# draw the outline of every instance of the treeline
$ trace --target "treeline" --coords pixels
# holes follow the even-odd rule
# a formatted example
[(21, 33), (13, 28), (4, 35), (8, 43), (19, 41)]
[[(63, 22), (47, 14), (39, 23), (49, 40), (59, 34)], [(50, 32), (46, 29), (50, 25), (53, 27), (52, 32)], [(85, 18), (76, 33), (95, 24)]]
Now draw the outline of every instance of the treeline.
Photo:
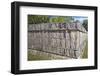
[(46, 16), (38, 15), (40, 16), (36, 15), (28, 15), (28, 24), (33, 24), (44, 23), (48, 23), (49, 22), (49, 18), (50, 17)]
[(59, 23), (70, 22), (74, 19), (70, 16), (53, 16), (39, 15), (28, 15), (28, 24), (33, 24), (46, 23)]
[(86, 30), (87, 32), (88, 30), (88, 20), (86, 18), (83, 22), (82, 26), (83, 24), (83, 26)]

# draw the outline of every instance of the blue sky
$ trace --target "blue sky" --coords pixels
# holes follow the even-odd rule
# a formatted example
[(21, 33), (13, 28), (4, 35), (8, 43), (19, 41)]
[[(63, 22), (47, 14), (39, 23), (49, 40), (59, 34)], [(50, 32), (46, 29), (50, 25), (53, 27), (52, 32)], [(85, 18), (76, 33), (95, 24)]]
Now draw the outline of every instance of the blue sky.
[(75, 21), (78, 20), (81, 22), (83, 22), (83, 20), (88, 19), (88, 17), (82, 16), (73, 16), (73, 17)]

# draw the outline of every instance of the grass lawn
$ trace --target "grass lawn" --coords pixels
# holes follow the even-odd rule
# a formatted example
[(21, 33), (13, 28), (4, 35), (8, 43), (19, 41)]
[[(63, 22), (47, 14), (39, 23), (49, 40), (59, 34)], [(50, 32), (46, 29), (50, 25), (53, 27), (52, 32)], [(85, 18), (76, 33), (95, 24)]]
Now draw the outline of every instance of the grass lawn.
[(28, 51), (28, 61), (37, 60), (50, 60), (50, 58), (42, 55), (43, 56), (38, 55), (34, 55), (30, 53), (32, 52)]
[(87, 40), (85, 48), (83, 52), (82, 58), (88, 58), (88, 42)]

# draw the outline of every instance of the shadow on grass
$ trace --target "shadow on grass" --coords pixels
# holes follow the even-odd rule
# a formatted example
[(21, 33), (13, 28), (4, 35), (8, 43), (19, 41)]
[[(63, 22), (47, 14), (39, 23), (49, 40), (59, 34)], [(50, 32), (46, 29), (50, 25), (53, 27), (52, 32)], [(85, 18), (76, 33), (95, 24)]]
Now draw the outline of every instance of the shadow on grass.
[(88, 41), (86, 41), (86, 45), (83, 51), (83, 53), (82, 57), (83, 59), (88, 58)]

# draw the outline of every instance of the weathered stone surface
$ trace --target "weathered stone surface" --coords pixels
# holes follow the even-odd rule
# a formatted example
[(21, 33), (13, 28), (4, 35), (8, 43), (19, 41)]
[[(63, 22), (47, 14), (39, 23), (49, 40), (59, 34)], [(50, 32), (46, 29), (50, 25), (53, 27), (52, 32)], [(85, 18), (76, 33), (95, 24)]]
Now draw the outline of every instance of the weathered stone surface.
[(63, 56), (67, 56), (73, 58), (77, 58), (81, 55), (82, 49), (83, 49), (85, 45), (85, 41), (87, 38), (87, 32), (84, 28), (80, 23), (54, 23), (56, 24), (52, 23), (53, 24), (49, 23), (43, 23), (41, 24), (34, 24), (28, 25), (28, 48), (30, 49), (34, 49), (39, 51), (43, 51), (56, 54)]

